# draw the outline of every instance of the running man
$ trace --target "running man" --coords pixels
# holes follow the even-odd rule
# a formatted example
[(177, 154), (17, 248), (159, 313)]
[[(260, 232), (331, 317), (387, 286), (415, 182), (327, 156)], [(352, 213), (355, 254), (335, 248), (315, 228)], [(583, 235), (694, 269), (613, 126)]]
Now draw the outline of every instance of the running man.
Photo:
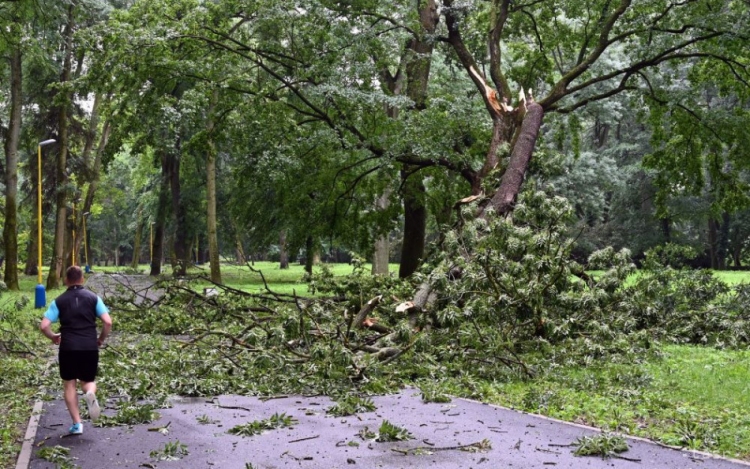
[[(95, 379), (98, 372), (99, 349), (111, 332), (112, 323), (108, 309), (97, 295), (83, 287), (84, 277), (81, 268), (77, 266), (71, 266), (66, 270), (65, 281), (68, 289), (52, 302), (41, 320), (40, 327), (43, 334), (59, 347), (59, 371), (63, 381), (64, 399), (73, 422), (68, 434), (77, 435), (84, 433), (78, 406), (77, 385), (80, 382), (91, 420), (95, 421), (100, 416), (100, 408), (96, 398), (96, 384)], [(60, 320), (60, 333), (51, 332), (51, 324)], [(97, 338), (96, 317), (104, 323), (101, 332)]]

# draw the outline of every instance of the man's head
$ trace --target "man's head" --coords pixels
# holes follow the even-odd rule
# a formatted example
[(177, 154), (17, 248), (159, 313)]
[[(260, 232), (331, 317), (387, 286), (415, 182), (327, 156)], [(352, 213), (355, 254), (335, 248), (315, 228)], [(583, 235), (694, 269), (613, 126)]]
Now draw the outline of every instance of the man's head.
[(65, 278), (66, 282), (65, 282), (67, 286), (79, 285), (83, 284), (84, 279), (83, 272), (81, 268), (77, 266), (70, 266), (66, 271)]

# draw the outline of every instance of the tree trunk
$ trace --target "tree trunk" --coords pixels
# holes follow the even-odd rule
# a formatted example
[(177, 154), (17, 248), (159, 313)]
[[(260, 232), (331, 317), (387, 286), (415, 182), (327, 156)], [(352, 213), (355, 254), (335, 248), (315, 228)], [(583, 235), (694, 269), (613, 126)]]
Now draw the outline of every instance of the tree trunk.
[(315, 252), (315, 247), (314, 240), (312, 236), (308, 236), (306, 239), (306, 253), (305, 266), (305, 270), (308, 274), (312, 274), (314, 262)]
[[(409, 276), (416, 271), (424, 255), (427, 213), (424, 203), (424, 197), (425, 189), (421, 174), (414, 171), (417, 169), (404, 165), (401, 170), (401, 178), (403, 190), (404, 234), (399, 272), (400, 279)], [(414, 103), (415, 109), (420, 110), (425, 108), (432, 55), (434, 48), (434, 41), (429, 38), (435, 31), (439, 18), (434, 0), (428, 0), (420, 5), (420, 22), (422, 27), (423, 37), (413, 37), (408, 42), (405, 68), (406, 72), (406, 94)]]
[(717, 241), (718, 235), (718, 223), (714, 219), (710, 218), (708, 221), (708, 247), (710, 262), (711, 269), (718, 269)]
[[(98, 134), (99, 111), (101, 104), (101, 99), (98, 93), (95, 97), (90, 120), (83, 151), (82, 156), (86, 170), (86, 180), (88, 183), (83, 201), (83, 205), (80, 210), (80, 216), (77, 221), (77, 233), (81, 233), (76, 238), (76, 251), (81, 253), (81, 246), (83, 244), (83, 219), (91, 210), (96, 192), (98, 188), (101, 170), (102, 158), (111, 130), (111, 123), (110, 119), (105, 119), (95, 152), (94, 151), (94, 143)], [(94, 159), (92, 165), (91, 158), (92, 151), (94, 154)], [(90, 239), (86, 239), (87, 246)]]
[(174, 276), (185, 276), (190, 260), (190, 244), (186, 228), (187, 224), (187, 218), (186, 209), (181, 199), (180, 162), (180, 147), (179, 142), (174, 150), (168, 152), (168, 174), (171, 190), (172, 209), (174, 217), (175, 226), (174, 233), (174, 256), (173, 260)]
[(5, 147), (5, 221), (3, 231), (3, 238), (5, 250), (5, 260), (4, 279), (8, 288), (15, 291), (19, 290), (17, 266), (18, 268), (17, 203), (18, 165), (18, 149), (22, 119), (22, 58), (20, 45), (15, 44), (11, 46), (10, 57), (10, 115)]
[[(68, 142), (69, 138), (68, 131), (68, 103), (70, 96), (65, 96), (60, 107), (59, 116), (59, 150), (56, 171), (56, 185), (57, 189), (56, 204), (56, 223), (54, 236), (52, 261), (46, 285), (47, 290), (59, 288), (62, 274), (65, 239), (66, 223), (67, 175), (66, 167), (67, 163)], [(68, 21), (66, 25), (64, 34), (65, 42), (65, 53), (61, 81), (64, 85), (70, 80), (73, 43), (72, 39), (74, 27), (74, 3), (68, 6)]]
[(207, 225), (211, 279), (214, 283), (221, 283), (221, 277), (219, 253), (217, 230), (216, 199), (216, 150), (213, 136), (215, 128), (215, 115), (217, 102), (219, 97), (218, 90), (214, 90), (212, 94), (208, 112), (207, 133), (208, 143), (206, 168), (207, 176)]
[[(540, 105), (533, 102), (527, 105), (527, 110), (517, 136), (514, 140), (508, 165), (501, 179), (500, 185), (491, 198), (490, 205), (498, 215), (506, 215), (513, 209), (517, 196), (520, 190), (534, 150), (539, 131), (543, 121), (544, 111)], [(484, 216), (486, 212), (481, 214)]]
[(156, 218), (154, 224), (152, 253), (152, 257), (150, 267), (150, 276), (157, 276), (161, 274), (162, 261), (164, 256), (165, 236), (165, 222), (168, 215), (169, 205), (169, 184), (170, 180), (169, 173), (169, 158), (165, 150), (161, 150), (161, 182), (159, 191)]
[[(38, 264), (38, 248), (37, 244), (38, 240), (38, 230), (36, 218), (30, 220), (30, 224), (29, 228), (30, 236), (26, 251), (26, 262), (24, 270), (24, 275), (37, 275)], [(36, 191), (34, 191), (33, 199), (34, 207), (37, 207), (36, 195)]]
[(733, 242), (732, 257), (733, 259), (734, 269), (738, 270), (742, 268), (741, 260), (742, 256), (742, 247), (743, 243), (739, 240)]
[(242, 243), (242, 239), (236, 219), (232, 218), (231, 220), (232, 226), (234, 233), (235, 247), (235, 251), (236, 263), (239, 265), (245, 265), (246, 261), (246, 257)]
[(671, 241), (671, 221), (669, 217), (664, 217), (660, 219), (661, 227), (663, 236), (666, 243), (670, 243)]
[(133, 251), (131, 262), (131, 269), (137, 269), (139, 264), (141, 247), (141, 243), (143, 228), (142, 210), (139, 209), (137, 222), (135, 234), (134, 238)]
[(287, 249), (287, 235), (286, 230), (281, 230), (279, 237), (279, 250), (280, 260), (279, 258), (280, 265), (280, 269), (289, 269), (289, 257)]
[(399, 272), (399, 278), (406, 278), (417, 270), (423, 258), (424, 253), (427, 213), (424, 203), (425, 188), (421, 177), (408, 177), (409, 173), (408, 167), (401, 170), (404, 190), (403, 200), (404, 214), (404, 231)]
[[(374, 244), (374, 248), (372, 264), (372, 275), (389, 275), (389, 246), (388, 233), (384, 233), (377, 237)], [(376, 211), (384, 211), (388, 208), (390, 201), (390, 190), (386, 190), (378, 199), (376, 202)]]
[(731, 220), (730, 216), (728, 212), (723, 212), (718, 234), (717, 245), (717, 255), (718, 261), (717, 265), (720, 270), (725, 270), (727, 267), (727, 260), (729, 249), (729, 228)]

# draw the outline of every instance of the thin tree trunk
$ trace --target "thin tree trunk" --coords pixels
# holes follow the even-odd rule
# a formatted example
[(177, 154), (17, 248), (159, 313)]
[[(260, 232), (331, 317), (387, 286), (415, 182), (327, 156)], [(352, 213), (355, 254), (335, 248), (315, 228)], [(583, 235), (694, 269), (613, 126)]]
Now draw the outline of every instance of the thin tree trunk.
[(281, 230), (280, 232), (279, 239), (280, 269), (289, 269), (289, 258), (287, 248), (287, 237), (286, 230)]
[(162, 150), (161, 159), (161, 182), (159, 191), (156, 218), (154, 224), (152, 254), (150, 269), (150, 276), (156, 276), (160, 275), (164, 255), (165, 239), (165, 221), (168, 215), (169, 203), (169, 158), (166, 151)]
[(314, 262), (315, 252), (315, 247), (314, 240), (312, 236), (308, 236), (306, 239), (306, 249), (305, 270), (308, 274), (312, 274)]
[(219, 253), (217, 229), (216, 198), (216, 150), (213, 136), (215, 128), (215, 115), (217, 102), (219, 97), (218, 90), (214, 90), (211, 96), (211, 100), (208, 110), (207, 135), (208, 141), (208, 149), (206, 166), (207, 178), (207, 225), (211, 279), (214, 283), (221, 283), (221, 275)]
[(141, 241), (143, 229), (143, 225), (142, 210), (139, 208), (133, 247), (133, 252), (131, 262), (131, 269), (137, 269), (139, 264), (141, 247)]
[[(46, 285), (47, 290), (59, 288), (62, 275), (64, 249), (65, 245), (66, 218), (67, 180), (67, 173), (66, 169), (68, 145), (68, 95), (60, 106), (59, 123), (59, 151), (57, 160), (56, 179), (57, 194), (56, 199), (56, 224), (53, 244), (54, 248), (50, 270)], [(65, 30), (65, 53), (61, 81), (64, 85), (70, 80), (73, 43), (72, 39), (74, 27), (74, 3), (68, 7), (68, 20)]]
[[(35, 218), (30, 220), (29, 230), (30, 236), (26, 251), (26, 262), (24, 270), (24, 275), (36, 275), (38, 267), (37, 262), (38, 262), (37, 253), (38, 249), (37, 245), (38, 231), (37, 222)], [(36, 208), (36, 191), (34, 191), (33, 200)]]
[(11, 76), (10, 91), (10, 115), (5, 147), (5, 221), (3, 231), (3, 236), (5, 251), (5, 260), (4, 279), (7, 286), (10, 290), (19, 290), (17, 266), (18, 268), (17, 203), (18, 165), (18, 149), (22, 119), (22, 58), (20, 45), (13, 45), (10, 54), (10, 72)]
[(718, 233), (717, 246), (718, 268), (724, 271), (727, 267), (727, 260), (729, 248), (729, 227), (731, 220), (729, 213), (725, 211), (722, 215), (722, 218)]
[(708, 248), (710, 260), (710, 265), (711, 269), (718, 269), (717, 241), (718, 235), (718, 223), (714, 219), (710, 218), (708, 221)]
[[(374, 248), (372, 264), (372, 275), (389, 275), (389, 245), (388, 234), (384, 233), (377, 237), (374, 244)], [(390, 190), (386, 190), (376, 201), (376, 210), (381, 212), (386, 210), (390, 203)]]
[(660, 219), (661, 227), (663, 236), (666, 243), (670, 243), (671, 241), (671, 221), (669, 217), (664, 217)]
[(742, 268), (741, 260), (742, 256), (742, 247), (743, 243), (739, 240), (733, 241), (733, 245), (732, 254), (734, 267), (737, 271)]
[(404, 219), (404, 231), (399, 272), (399, 278), (406, 278), (417, 270), (423, 258), (424, 254), (427, 214), (424, 204), (425, 187), (420, 176), (406, 179), (410, 171), (406, 168), (401, 171), (402, 178), (406, 181), (402, 184), (405, 189), (403, 197)]
[(237, 222), (233, 217), (231, 221), (234, 233), (235, 247), (235, 251), (236, 263), (239, 265), (245, 265), (246, 261), (246, 257), (242, 243), (242, 239)]
[[(86, 179), (88, 183), (83, 200), (83, 205), (80, 209), (79, 216), (76, 221), (76, 251), (81, 253), (81, 246), (83, 243), (83, 218), (90, 212), (99, 183), (101, 170), (101, 161), (111, 130), (111, 121), (108, 117), (104, 123), (94, 152), (94, 143), (98, 134), (99, 110), (101, 106), (101, 97), (97, 94), (95, 98), (89, 123), (89, 128), (86, 134), (86, 139), (82, 156), (86, 170)], [(91, 161), (92, 151), (94, 154), (93, 165)]]

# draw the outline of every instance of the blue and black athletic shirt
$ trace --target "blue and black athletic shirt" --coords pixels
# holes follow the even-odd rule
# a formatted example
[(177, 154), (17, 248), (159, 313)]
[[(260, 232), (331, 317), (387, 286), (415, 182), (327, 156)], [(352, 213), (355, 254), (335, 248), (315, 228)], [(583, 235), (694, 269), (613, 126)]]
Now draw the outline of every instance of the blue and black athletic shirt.
[(62, 294), (52, 301), (44, 316), (52, 322), (60, 321), (60, 329), (61, 337), (60, 350), (78, 351), (83, 350), (98, 350), (96, 323), (96, 319), (109, 311), (99, 296), (80, 285), (75, 285), (70, 287)]

